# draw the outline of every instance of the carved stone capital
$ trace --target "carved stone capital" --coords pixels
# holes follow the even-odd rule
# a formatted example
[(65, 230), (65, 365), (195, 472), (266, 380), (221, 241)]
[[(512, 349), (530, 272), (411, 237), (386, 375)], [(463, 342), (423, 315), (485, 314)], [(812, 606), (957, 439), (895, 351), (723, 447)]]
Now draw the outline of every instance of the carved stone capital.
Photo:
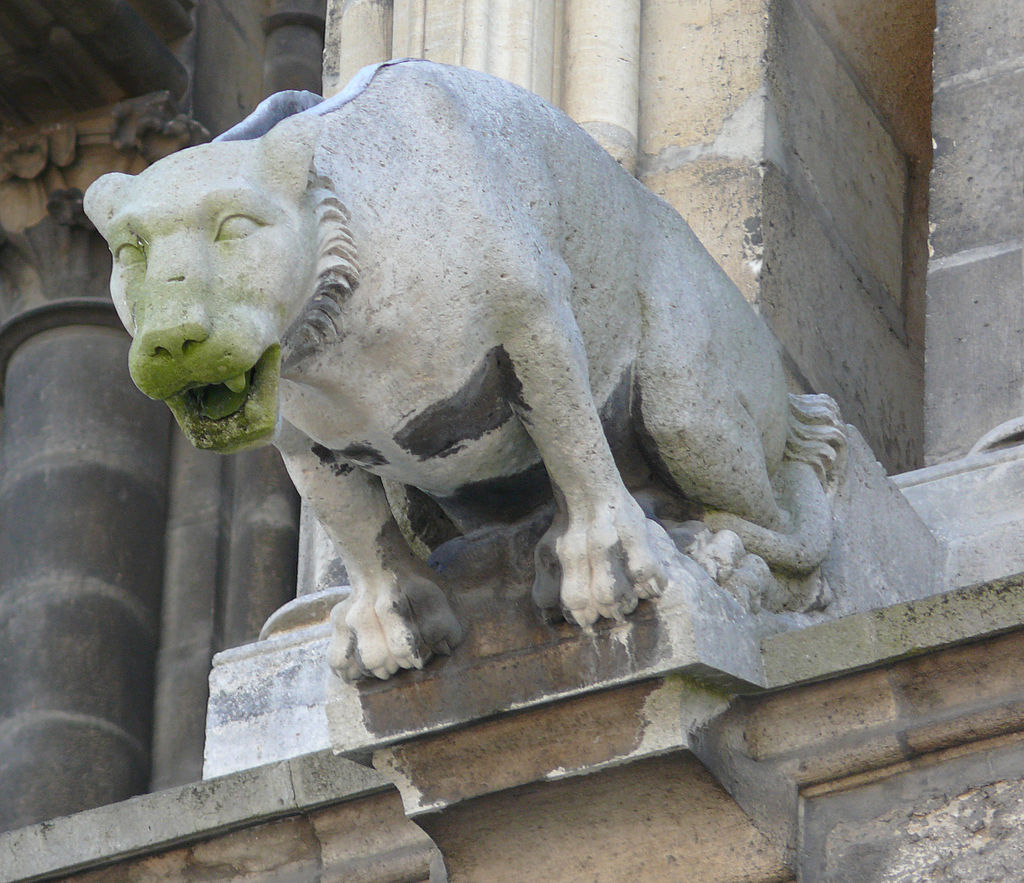
[(59, 222), (64, 223), (81, 223), (80, 211), (69, 215), (59, 208), (65, 191), (83, 191), (100, 175), (110, 171), (137, 173), (150, 164), (178, 150), (209, 140), (209, 132), (181, 111), (169, 92), (156, 92), (141, 97), (124, 101), (102, 110), (55, 123), (26, 129), (10, 129), (0, 132), (0, 228), (9, 233), (20, 232), (46, 218), (52, 194), (56, 196)]
[(148, 163), (152, 163), (178, 150), (207, 141), (210, 135), (202, 125), (181, 112), (170, 93), (165, 90), (116, 104), (112, 110), (113, 126), (110, 142), (121, 151), (134, 152)]
[(30, 180), (39, 177), (50, 165), (63, 169), (74, 160), (76, 153), (77, 130), (73, 122), (68, 121), (45, 126), (37, 129), (19, 133), (0, 133), (0, 183), (12, 178)]

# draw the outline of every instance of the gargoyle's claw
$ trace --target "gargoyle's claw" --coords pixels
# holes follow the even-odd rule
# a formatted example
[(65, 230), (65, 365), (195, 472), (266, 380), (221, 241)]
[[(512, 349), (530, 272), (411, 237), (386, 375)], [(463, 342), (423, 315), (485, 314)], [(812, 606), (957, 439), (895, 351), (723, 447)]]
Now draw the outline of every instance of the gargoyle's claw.
[[(587, 628), (601, 618), (623, 621), (637, 606), (640, 600), (660, 597), (667, 583), (665, 564), (668, 549), (677, 554), (671, 540), (655, 522), (649, 521), (638, 506), (627, 496), (627, 502), (598, 514), (594, 521), (569, 523), (560, 529), (565, 531), (555, 538), (549, 536), (540, 541), (556, 549), (562, 575), (560, 591), (562, 606), (566, 619)], [(535, 585), (534, 598), (543, 595)]]
[(637, 586), (636, 593), (638, 598), (643, 599), (651, 599), (660, 597), (664, 589), (664, 580), (660, 581), (656, 578), (652, 578)]
[(598, 608), (600, 615), (606, 618), (613, 619), (620, 622), (624, 621), (626, 616), (635, 610), (638, 603), (636, 595), (632, 593), (624, 595), (618, 599), (618, 602), (612, 605), (604, 605)]
[(584, 630), (589, 632), (594, 622), (596, 622), (600, 615), (595, 609), (589, 607), (571, 608), (563, 605), (561, 609), (563, 617), (567, 622), (576, 624)]
[(426, 660), (420, 654), (410, 654), (403, 656), (391, 656), (387, 658), (384, 665), (373, 670), (372, 674), (382, 680), (389, 678), (401, 669), (422, 669)]
[(462, 638), (462, 628), (440, 589), (425, 579), (412, 574), (405, 576), (401, 582), (379, 584), (371, 590), (358, 591), (351, 599), (336, 606), (331, 615), (333, 637), (328, 650), (328, 660), (333, 672), (350, 682), (369, 674), (383, 681), (402, 669), (422, 669), (433, 653), (448, 655)]

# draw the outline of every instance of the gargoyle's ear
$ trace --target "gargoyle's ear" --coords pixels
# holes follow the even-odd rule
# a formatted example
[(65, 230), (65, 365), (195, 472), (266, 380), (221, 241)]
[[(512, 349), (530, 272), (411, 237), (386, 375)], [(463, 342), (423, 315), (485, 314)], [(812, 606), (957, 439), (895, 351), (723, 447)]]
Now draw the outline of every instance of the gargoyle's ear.
[(87, 188), (83, 203), (85, 213), (99, 231), (105, 237), (110, 220), (123, 204), (127, 195), (128, 189), (134, 179), (133, 176), (120, 173), (109, 173), (100, 177)]
[(263, 180), (279, 191), (296, 197), (306, 191), (308, 177), (323, 124), (322, 117), (308, 114), (297, 114), (279, 122), (267, 133), (259, 139), (259, 162)]

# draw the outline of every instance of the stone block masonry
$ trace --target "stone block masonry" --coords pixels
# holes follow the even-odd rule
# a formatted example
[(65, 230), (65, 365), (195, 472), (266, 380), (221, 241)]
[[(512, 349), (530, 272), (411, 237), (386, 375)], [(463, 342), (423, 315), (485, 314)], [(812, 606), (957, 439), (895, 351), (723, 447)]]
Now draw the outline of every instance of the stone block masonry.
[(1024, 330), (1021, 222), (1024, 212), (1021, 157), (1024, 145), (1021, 57), (1024, 52), (1015, 10), (1008, 6), (967, 0), (945, 0), (938, 4), (935, 50), (934, 121), (935, 165), (931, 183), (931, 260), (928, 272), (928, 318), (926, 348), (925, 443), (927, 463), (939, 463), (963, 455), (987, 430), (1019, 416), (1024, 406), (1024, 360), (1021, 356)]

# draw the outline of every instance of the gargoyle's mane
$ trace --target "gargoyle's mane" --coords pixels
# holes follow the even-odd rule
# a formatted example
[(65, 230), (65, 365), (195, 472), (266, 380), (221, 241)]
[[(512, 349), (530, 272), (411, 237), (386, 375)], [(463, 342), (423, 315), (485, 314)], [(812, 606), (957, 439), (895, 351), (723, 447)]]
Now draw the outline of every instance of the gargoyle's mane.
[(309, 191), (317, 217), (318, 247), (316, 285), (312, 296), (286, 335), (289, 358), (298, 358), (315, 351), (341, 334), (343, 305), (358, 285), (359, 271), (356, 247), (349, 228), (349, 213), (325, 179), (311, 176)]

